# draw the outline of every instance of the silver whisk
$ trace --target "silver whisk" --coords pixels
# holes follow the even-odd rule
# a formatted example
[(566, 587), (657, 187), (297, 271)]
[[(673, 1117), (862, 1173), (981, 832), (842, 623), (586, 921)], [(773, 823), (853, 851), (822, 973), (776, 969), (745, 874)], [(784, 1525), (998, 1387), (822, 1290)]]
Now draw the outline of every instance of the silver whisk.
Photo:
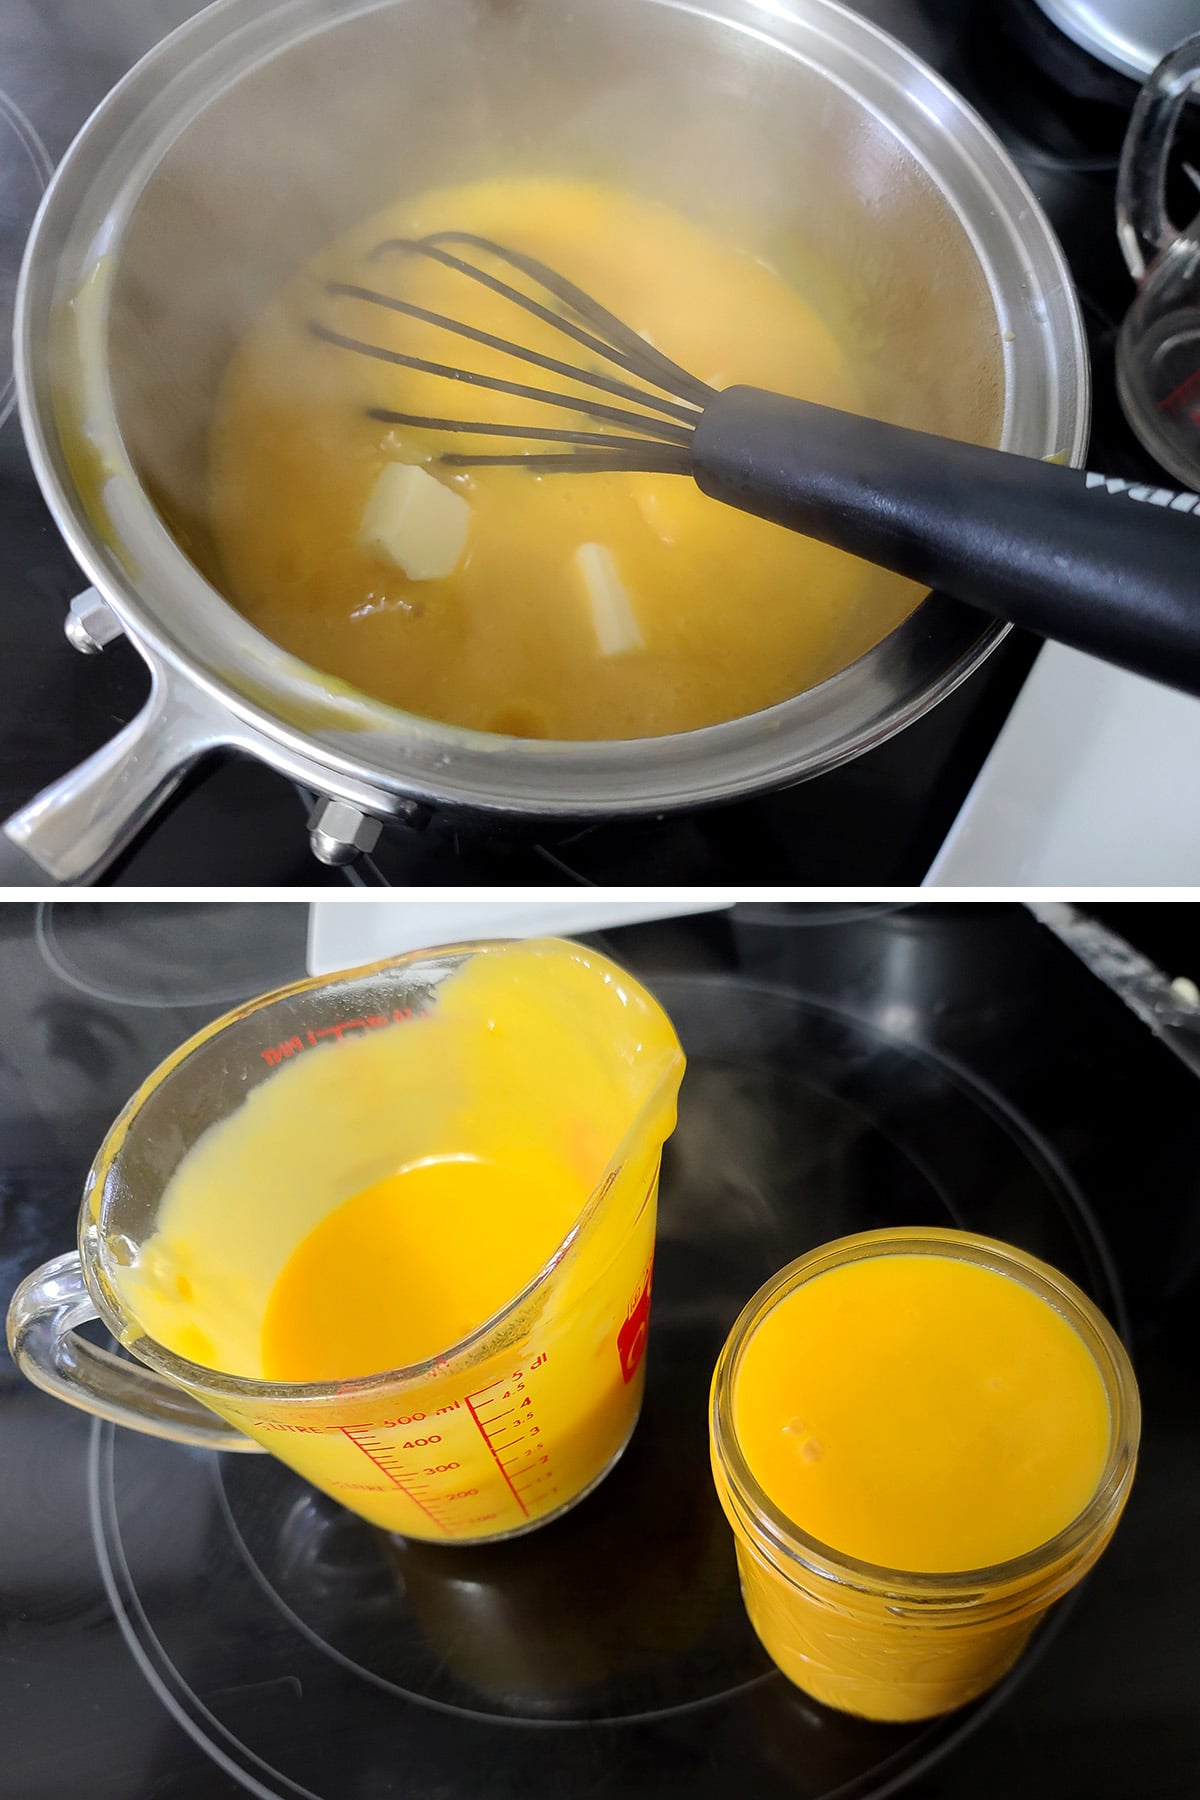
[[(408, 427), (571, 446), (567, 451), (446, 452), (440, 462), (453, 467), (522, 466), (539, 473), (643, 472), (691, 476), (709, 496), (867, 559), (985, 611), (1190, 692), (1200, 694), (1200, 535), (1188, 516), (1198, 499), (922, 433), (742, 385), (719, 392), (678, 365), (573, 283), (535, 259), (474, 234), (446, 231), (418, 239), (389, 239), (374, 248), (372, 262), (396, 254), (428, 258), (500, 296), (600, 360), (599, 369), (560, 359), (371, 287), (331, 281), (326, 293), (406, 316), (623, 402), (616, 405), (412, 355), (311, 322), (312, 331), (330, 345), (393, 365), (555, 408), (603, 429), (501, 423), (370, 409), (373, 419)], [(475, 250), (521, 274), (554, 305), (527, 293), (448, 247)]]
[[(413, 356), (342, 334), (314, 321), (311, 330), (330, 344), (399, 366), (544, 404), (601, 421), (613, 429), (599, 431), (505, 424), (403, 413), (383, 408), (369, 408), (371, 418), (416, 428), (552, 442), (580, 447), (585, 453), (445, 454), (440, 461), (458, 467), (527, 465), (540, 471), (691, 473), (688, 451), (696, 423), (717, 392), (661, 353), (582, 290), (536, 260), (472, 234), (446, 231), (421, 239), (387, 239), (371, 252), (372, 262), (396, 252), (424, 256), (498, 294), (592, 353), (648, 383), (649, 389), (545, 355), (523, 345), (382, 292), (354, 284), (330, 281), (325, 288), (330, 297), (358, 300), (429, 324), (580, 384), (638, 404), (645, 410), (635, 411)], [(532, 279), (576, 315), (573, 320), (443, 247), (450, 244), (476, 248)]]

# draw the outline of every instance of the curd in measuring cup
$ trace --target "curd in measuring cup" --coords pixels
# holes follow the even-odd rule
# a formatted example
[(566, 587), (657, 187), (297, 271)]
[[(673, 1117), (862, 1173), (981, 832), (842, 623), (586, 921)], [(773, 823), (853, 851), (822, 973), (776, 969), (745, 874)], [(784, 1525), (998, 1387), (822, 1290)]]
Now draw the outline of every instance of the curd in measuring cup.
[(311, 1480), (378, 1524), (414, 1537), (484, 1539), (525, 1529), (574, 1502), (619, 1456), (641, 1404), (660, 1144), (672, 1125), (682, 1058), (669, 1022), (646, 993), (605, 959), (555, 941), (493, 947), (463, 963), (409, 1019), (300, 1047), (182, 1160), (162, 1205), (159, 1228), (121, 1282), (127, 1305), (160, 1344), (207, 1367), (278, 1385), (275, 1394), (249, 1407), (227, 1396), (207, 1402)]
[(718, 1490), (735, 1534), (745, 1604), (764, 1646), (790, 1680), (827, 1704), (879, 1720), (916, 1719), (949, 1710), (980, 1694), (1011, 1666), (1041, 1615), (1098, 1557), (1125, 1502), (1136, 1448), (1136, 1388), (1122, 1347), (1096, 1310), (1064, 1277), (1016, 1251), (964, 1233), (865, 1233), (802, 1259), (755, 1298), (735, 1327), (714, 1382), (713, 1463)]

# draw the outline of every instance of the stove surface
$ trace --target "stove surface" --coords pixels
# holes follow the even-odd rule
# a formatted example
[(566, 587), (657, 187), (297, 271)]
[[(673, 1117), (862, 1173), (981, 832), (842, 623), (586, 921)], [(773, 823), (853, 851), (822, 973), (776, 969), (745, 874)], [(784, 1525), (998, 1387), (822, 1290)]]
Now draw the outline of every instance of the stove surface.
[[(888, 744), (815, 782), (708, 812), (544, 832), (434, 820), (423, 830), (390, 828), (376, 853), (349, 876), (320, 867), (309, 854), (305, 826), (309, 801), (278, 774), (243, 761), (211, 765), (192, 777), (159, 821), (107, 879), (122, 884), (433, 884), (684, 883), (919, 884), (1000, 728), (1036, 652), (1037, 641), (1014, 633), (965, 686)], [(1107, 69), (1098, 81), (1088, 58), (1060, 37), (1053, 77), (1045, 74), (1047, 21), (1031, 0), (863, 0), (858, 9), (907, 43), (959, 87), (1001, 136), (1061, 235), (1083, 297), (1095, 368), (1094, 460), (1114, 474), (1144, 474), (1150, 467), (1119, 415), (1112, 368), (1113, 341), (1131, 290), (1114, 241), (1113, 198), (1117, 151), (1133, 88)], [(68, 600), (85, 585), (42, 504), (13, 414), (0, 429), (0, 617), (14, 674), (0, 720), (0, 816), (6, 815), (103, 743), (137, 711), (148, 685), (144, 665), (124, 640), (87, 660), (69, 648), (61, 631)], [(0, 343), (0, 419), (9, 403), (8, 314), (21, 246), (47, 174), (96, 104), (142, 52), (199, 8), (189, 0), (7, 0), (0, 12)]]
[[(29, 1386), (0, 1359), (0, 1648), (0, 1800), (222, 1800), (246, 1793), (344, 1800), (552, 1797), (825, 1800), (909, 1792), (918, 1800), (1190, 1798), (1200, 1760), (1200, 1674), (1193, 1649), (1200, 1577), (1193, 1541), (1200, 1493), (1200, 1220), (1196, 1078), (1048, 932), (1017, 906), (748, 907), (624, 929), (597, 941), (662, 995), (690, 1055), (679, 1125), (665, 1164), (645, 1414), (627, 1455), (588, 1502), (531, 1538), (474, 1552), (400, 1543), (372, 1531), (266, 1458), (212, 1457), (94, 1424)], [(861, 1226), (925, 1220), (970, 1225), (1039, 1250), (1095, 1294), (1131, 1342), (1146, 1411), (1140, 1469), (1124, 1522), (1097, 1572), (1001, 1690), (980, 1706), (923, 1728), (869, 1726), (809, 1703), (767, 1665), (741, 1614), (730, 1544), (706, 1468), (705, 1396), (713, 1359), (734, 1314), (762, 1279), (810, 1244)], [(69, 1243), (89, 1157), (125, 1096), (183, 1038), (243, 995), (303, 972), (305, 907), (103, 904), (0, 907), (0, 1292)], [(1171, 974), (1197, 975), (1194, 906), (1108, 907), (1105, 917)]]

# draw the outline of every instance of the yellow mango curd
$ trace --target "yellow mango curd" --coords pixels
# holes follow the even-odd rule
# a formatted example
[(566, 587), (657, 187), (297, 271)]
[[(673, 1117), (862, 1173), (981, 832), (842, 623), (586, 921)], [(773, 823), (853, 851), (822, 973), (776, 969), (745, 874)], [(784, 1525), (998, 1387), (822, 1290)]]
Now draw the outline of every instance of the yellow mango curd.
[[(616, 400), (355, 296), (329, 294), (329, 282), (400, 298), (565, 360), (601, 366), (599, 358), (460, 274), (398, 250), (371, 257), (382, 242), (450, 229), (475, 233), (538, 258), (572, 280), (691, 373), (719, 388), (747, 382), (855, 411), (861, 404), (853, 351), (773, 268), (647, 197), (576, 179), (494, 178), (404, 201), (356, 228), (293, 278), (263, 309), (230, 359), (211, 428), (208, 508), (220, 586), (262, 633), (316, 667), (404, 710), (489, 733), (549, 739), (614, 739), (679, 732), (758, 711), (842, 670), (899, 624), (921, 597), (916, 585), (704, 497), (689, 476), (630, 473), (536, 475), (522, 468), (453, 471), (437, 462), (443, 450), (553, 450), (559, 446), (434, 433), (371, 418), (370, 410), (594, 429), (594, 420), (349, 352), (313, 334), (313, 323), (363, 343), (620, 405)], [(449, 246), (520, 287), (523, 279), (471, 249)]]
[[(734, 1527), (746, 1609), (768, 1652), (791, 1681), (833, 1706), (879, 1719), (917, 1719), (956, 1707), (991, 1685), (1013, 1663), (1039, 1616), (1098, 1556), (1120, 1510), (1044, 1572), (1020, 1564), (1054, 1543), (1091, 1505), (1110, 1465), (1115, 1431), (1109, 1383), (1096, 1355), (1069, 1315), (1022, 1275), (1021, 1253), (998, 1247), (1016, 1267), (988, 1267), (985, 1253), (904, 1252), (902, 1241), (876, 1255), (861, 1252), (781, 1287), (718, 1367), (713, 1456), (719, 1494)], [(1114, 1357), (1125, 1359), (1118, 1343), (1082, 1295), (1055, 1276), (1112, 1342)], [(731, 1472), (725, 1445), (733, 1444), (752, 1491)], [(755, 1487), (781, 1521), (772, 1525), (751, 1495)]]
[[(256, 1381), (314, 1385), (307, 1397), (244, 1399), (215, 1381), (200, 1397), (308, 1478), (378, 1524), (414, 1537), (473, 1539), (522, 1530), (570, 1504), (609, 1468), (633, 1429), (642, 1396), (661, 1141), (672, 1128), (682, 1057), (667, 1017), (630, 976), (575, 944), (546, 941), (490, 947), (439, 982), (428, 1010), (305, 1048), (305, 1043), (183, 1158), (162, 1201), (158, 1227), (119, 1282), (127, 1309), (159, 1344), (206, 1367)], [(357, 1378), (395, 1373), (368, 1396), (344, 1391)]]

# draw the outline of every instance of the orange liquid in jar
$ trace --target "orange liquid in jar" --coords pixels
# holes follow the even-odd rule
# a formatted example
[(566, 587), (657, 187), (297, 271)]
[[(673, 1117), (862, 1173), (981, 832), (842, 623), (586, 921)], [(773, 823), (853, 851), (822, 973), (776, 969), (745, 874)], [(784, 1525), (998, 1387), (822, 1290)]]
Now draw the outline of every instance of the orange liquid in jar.
[[(904, 1592), (903, 1575), (959, 1574), (1007, 1563), (1050, 1542), (1089, 1505), (1107, 1464), (1112, 1425), (1105, 1383), (1091, 1352), (1067, 1319), (1036, 1291), (1007, 1275), (951, 1255), (893, 1253), (851, 1261), (815, 1276), (787, 1292), (761, 1320), (743, 1347), (731, 1387), (734, 1435), (751, 1474), (789, 1524), (841, 1557), (902, 1573), (893, 1590)], [(786, 1579), (734, 1521), (743, 1591), (752, 1624), (787, 1677), (826, 1703), (878, 1719), (918, 1718), (951, 1709), (985, 1690), (1012, 1664), (1044, 1608), (1014, 1607), (1006, 1619), (972, 1627), (966, 1616), (943, 1628), (799, 1568)]]
[(1003, 1562), (1048, 1541), (1087, 1505), (1105, 1462), (1111, 1428), (1104, 1385), (1095, 1361), (1075, 1331), (1047, 1301), (1009, 1276), (952, 1257), (893, 1255), (856, 1261), (804, 1283), (772, 1309), (744, 1350), (734, 1392), (735, 1430), (751, 1471), (780, 1510), (801, 1530), (854, 1559), (912, 1572), (963, 1571)]

